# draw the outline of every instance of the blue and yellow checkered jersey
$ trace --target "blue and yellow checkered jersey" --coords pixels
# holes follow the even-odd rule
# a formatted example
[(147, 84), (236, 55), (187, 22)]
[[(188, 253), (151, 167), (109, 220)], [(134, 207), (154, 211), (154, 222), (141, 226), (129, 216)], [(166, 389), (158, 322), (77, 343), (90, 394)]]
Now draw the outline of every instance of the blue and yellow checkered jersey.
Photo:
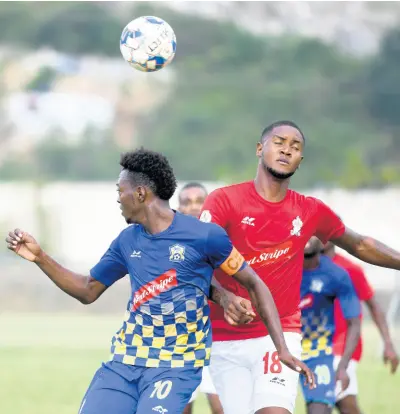
[(306, 360), (333, 354), (332, 343), (334, 331), (334, 300), (339, 299), (346, 319), (357, 317), (360, 313), (360, 303), (348, 273), (342, 268), (338, 266), (329, 258), (325, 256), (321, 256), (319, 265), (316, 269), (310, 270), (303, 270), (301, 289), (301, 300), (300, 302), (303, 338), (302, 343), (302, 359)]
[(244, 260), (232, 245), (225, 231), (215, 224), (201, 222), (195, 218), (176, 213), (170, 228), (161, 233), (150, 235), (139, 225), (133, 225), (124, 230), (113, 242), (98, 264), (91, 269), (91, 276), (108, 287), (129, 273), (132, 291), (122, 326), (112, 339), (111, 359), (126, 364), (144, 367), (176, 368), (181, 367), (202, 367), (209, 364), (211, 343), (211, 331), (208, 302), (211, 280), (214, 269), (220, 267), (229, 274), (234, 274), (245, 266)]

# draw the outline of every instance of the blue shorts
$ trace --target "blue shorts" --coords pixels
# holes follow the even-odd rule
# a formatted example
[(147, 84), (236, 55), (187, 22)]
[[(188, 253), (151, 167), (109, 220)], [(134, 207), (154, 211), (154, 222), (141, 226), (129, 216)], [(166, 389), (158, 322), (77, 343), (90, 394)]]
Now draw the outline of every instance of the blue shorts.
[(304, 398), (307, 404), (312, 403), (321, 403), (330, 406), (335, 406), (335, 389), (336, 385), (335, 378), (334, 359), (333, 355), (324, 355), (316, 358), (312, 358), (305, 361), (306, 365), (315, 373), (317, 387), (311, 390), (302, 383), (302, 386)]
[(180, 414), (201, 382), (202, 374), (202, 368), (145, 368), (127, 365), (114, 361), (104, 363), (96, 373), (82, 401), (79, 414), (139, 414), (143, 413)]

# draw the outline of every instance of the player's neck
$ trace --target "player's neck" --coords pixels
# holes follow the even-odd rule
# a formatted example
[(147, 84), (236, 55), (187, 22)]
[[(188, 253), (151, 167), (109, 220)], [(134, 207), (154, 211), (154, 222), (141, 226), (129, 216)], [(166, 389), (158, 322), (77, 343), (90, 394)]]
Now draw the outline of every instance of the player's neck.
[(143, 212), (142, 219), (137, 223), (142, 225), (147, 233), (151, 234), (155, 234), (160, 233), (168, 229), (171, 225), (174, 219), (175, 213), (170, 207), (168, 201), (159, 200), (155, 200), (150, 204), (149, 204)]
[(288, 189), (289, 183), (289, 179), (283, 180), (278, 179), (274, 177), (268, 173), (259, 166), (257, 172), (254, 182), (256, 190), (261, 197), (270, 202), (278, 202), (282, 201), (285, 197)]
[(324, 255), (330, 258), (331, 259), (333, 259), (336, 253), (335, 254), (335, 250), (333, 247), (332, 249), (326, 250), (324, 253)]
[(319, 255), (309, 259), (305, 259), (304, 262), (303, 266), (304, 270), (314, 270), (318, 268), (320, 264), (320, 259)]

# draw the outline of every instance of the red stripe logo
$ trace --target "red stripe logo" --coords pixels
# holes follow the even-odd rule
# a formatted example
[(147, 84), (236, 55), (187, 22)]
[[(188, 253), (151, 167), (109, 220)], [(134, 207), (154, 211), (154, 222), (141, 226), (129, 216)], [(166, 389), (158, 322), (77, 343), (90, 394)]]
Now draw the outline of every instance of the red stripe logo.
[(308, 294), (302, 298), (301, 299), (299, 304), (299, 308), (301, 309), (305, 309), (308, 308), (312, 306), (314, 302), (314, 297), (312, 294)]
[(133, 296), (132, 307), (132, 311), (134, 311), (142, 305), (151, 299), (170, 289), (178, 284), (177, 279), (177, 274), (175, 269), (171, 269), (154, 280), (145, 285), (138, 290)]

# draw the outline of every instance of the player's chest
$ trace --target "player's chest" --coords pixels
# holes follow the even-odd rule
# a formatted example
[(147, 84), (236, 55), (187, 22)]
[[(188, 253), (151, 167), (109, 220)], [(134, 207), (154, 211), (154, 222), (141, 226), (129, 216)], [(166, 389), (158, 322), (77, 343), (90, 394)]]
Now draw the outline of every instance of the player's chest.
[(234, 245), (242, 252), (262, 250), (267, 247), (276, 247), (290, 245), (296, 249), (303, 249), (306, 243), (314, 233), (316, 228), (313, 212), (298, 208), (284, 208), (278, 211), (269, 211), (262, 208), (257, 209), (253, 207), (245, 211), (235, 212), (233, 219), (229, 222), (229, 235)]
[(139, 286), (147, 283), (168, 281), (172, 277), (173, 279), (186, 277), (191, 274), (202, 261), (201, 253), (197, 252), (190, 244), (183, 241), (179, 242), (164, 240), (142, 239), (131, 243), (124, 251), (124, 259), (132, 281), (132, 285)]
[(332, 305), (334, 298), (333, 293), (328, 281), (321, 277), (308, 278), (303, 276), (301, 287), (301, 298), (299, 306), (302, 311), (306, 311), (309, 309), (319, 309), (328, 307)]

